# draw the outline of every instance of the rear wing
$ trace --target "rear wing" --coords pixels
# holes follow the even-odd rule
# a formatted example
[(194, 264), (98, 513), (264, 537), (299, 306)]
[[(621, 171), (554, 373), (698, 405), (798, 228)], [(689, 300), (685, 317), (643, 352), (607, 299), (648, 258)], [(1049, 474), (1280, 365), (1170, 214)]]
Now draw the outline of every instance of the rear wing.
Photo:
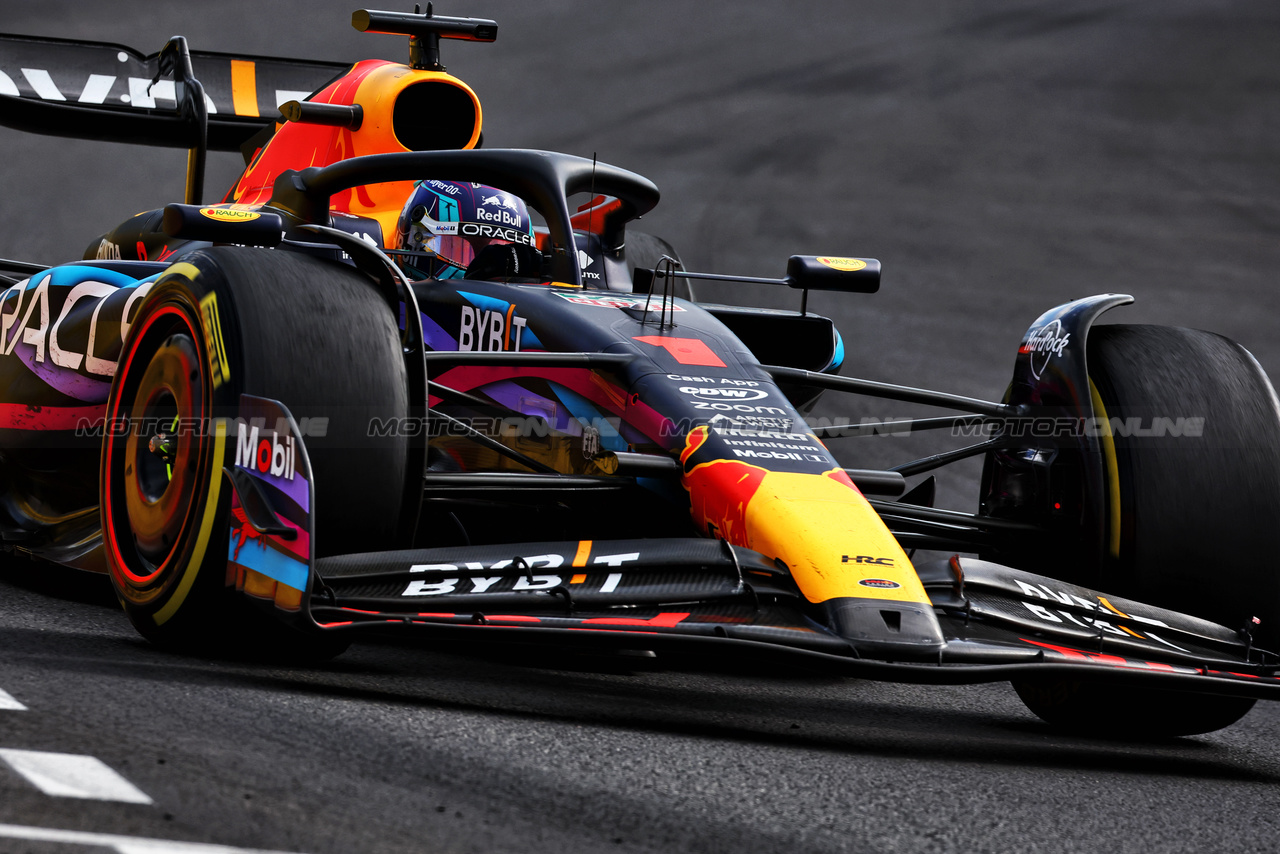
[[(253, 136), (281, 118), (277, 107), (290, 100), (303, 100), (351, 68), (349, 64), (272, 58), (186, 50), (185, 41), (176, 36), (162, 51), (148, 56), (118, 44), (0, 34), (0, 125), (31, 132), (59, 136), (170, 147), (236, 151)], [(191, 77), (203, 86), (207, 131), (204, 141), (194, 116), (182, 109), (184, 83), (181, 65), (171, 59), (179, 54), (189, 58)]]

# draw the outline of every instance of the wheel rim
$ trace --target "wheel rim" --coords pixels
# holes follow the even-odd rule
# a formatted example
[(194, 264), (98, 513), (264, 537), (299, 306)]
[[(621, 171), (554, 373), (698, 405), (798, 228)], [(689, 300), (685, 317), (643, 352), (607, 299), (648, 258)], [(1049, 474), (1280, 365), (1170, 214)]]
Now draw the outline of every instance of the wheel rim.
[(180, 298), (164, 301), (138, 322), (121, 356), (112, 401), (108, 409), (107, 436), (104, 444), (102, 481), (104, 545), (118, 592), (140, 604), (162, 595), (184, 560), (204, 496), (203, 462), (211, 440), (207, 433), (211, 403), (198, 316), (189, 301)]

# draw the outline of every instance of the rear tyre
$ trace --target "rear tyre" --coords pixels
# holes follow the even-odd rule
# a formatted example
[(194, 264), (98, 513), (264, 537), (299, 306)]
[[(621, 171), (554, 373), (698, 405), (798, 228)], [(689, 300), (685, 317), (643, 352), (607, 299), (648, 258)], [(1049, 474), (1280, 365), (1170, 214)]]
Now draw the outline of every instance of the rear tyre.
[[(1264, 371), (1244, 348), (1219, 335), (1166, 326), (1095, 326), (1088, 340), (1089, 373), (1094, 389), (1094, 413), (1116, 427), (1116, 435), (1101, 437), (1108, 488), (1107, 552), (1103, 558), (1102, 589), (1237, 628), (1254, 616), (1261, 618), (1258, 645), (1275, 648), (1280, 638), (1280, 573), (1274, 572), (1274, 526), (1280, 517), (1280, 404)], [(1077, 729), (1173, 736), (1210, 732), (1235, 722), (1253, 706), (1253, 700), (1063, 681), (1014, 684), (1029, 709), (1047, 722)]]
[[(680, 264), (681, 259), (671, 244), (660, 238), (643, 232), (628, 230), (626, 234), (626, 244), (624, 253), (628, 271), (634, 280), (635, 269), (654, 269), (664, 256), (672, 258)], [(693, 301), (694, 297), (692, 288), (688, 279), (675, 278), (672, 283), (672, 294), (676, 297)]]
[[(223, 248), (198, 251), (169, 269), (142, 302), (122, 351), (109, 400), (100, 481), (104, 545), (113, 585), (132, 623), (145, 637), (161, 645), (207, 652), (328, 656), (348, 645), (336, 636), (309, 637), (247, 603), (237, 586), (271, 602), (276, 582), (268, 577), (238, 577), (228, 569), (232, 490), (222, 471), (235, 461), (235, 426), (242, 392), (281, 401), (299, 422), (310, 421), (304, 436), (316, 488), (314, 554), (318, 556), (392, 546), (404, 484), (408, 440), (399, 437), (369, 438), (371, 420), (404, 417), (408, 410), (405, 376), (396, 318), (374, 288), (356, 271), (293, 252)], [(166, 455), (156, 454), (151, 439), (160, 431), (169, 435)], [(285, 590), (275, 601), (302, 596)]]

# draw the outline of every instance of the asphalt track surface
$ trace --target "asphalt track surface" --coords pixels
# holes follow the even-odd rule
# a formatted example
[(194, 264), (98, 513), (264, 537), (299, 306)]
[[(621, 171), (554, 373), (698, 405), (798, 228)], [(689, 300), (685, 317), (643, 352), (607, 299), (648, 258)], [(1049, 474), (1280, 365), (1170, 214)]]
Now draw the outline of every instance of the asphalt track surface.
[[(1071, 298), (1110, 290), (1138, 298), (1108, 320), (1210, 328), (1243, 343), (1278, 377), (1280, 231), (1280, 9), (1256, 2), (1088, 2), (691, 4), (488, 1), (437, 5), (441, 13), (491, 16), (501, 23), (496, 46), (445, 44), (445, 62), (482, 96), (487, 146), (545, 148), (592, 156), (651, 176), (665, 196), (644, 227), (673, 241), (690, 269), (777, 276), (791, 253), (872, 255), (885, 263), (884, 290), (875, 296), (813, 295), (811, 308), (838, 318), (850, 355), (845, 373), (995, 399), (1004, 391), (1020, 335), (1044, 309)], [(52, 797), (0, 762), (0, 853), (105, 850), (69, 841), (19, 841), (16, 826), (288, 851), (1268, 851), (1276, 849), (1279, 713), (1265, 705), (1223, 733), (1168, 742), (1130, 743), (1057, 736), (1024, 711), (1009, 687), (920, 688), (772, 673), (651, 670), (650, 663), (531, 653), (519, 659), (397, 644), (362, 644), (323, 668), (294, 668), (188, 658), (157, 651), (136, 637), (97, 580), (54, 575), (36, 588), (0, 572), (0, 748), (95, 756), (151, 799), (147, 804)], [(182, 195), (183, 153), (26, 136), (0, 130), (0, 256), (52, 263), (71, 259), (112, 223)], [(202, 49), (334, 59), (402, 58), (403, 42), (350, 30), (348, 3), (4, 3), (2, 30), (121, 42), (150, 53), (177, 32)], [(891, 465), (924, 451), (920, 439), (888, 437), (839, 451), (848, 465)], [(756, 286), (722, 286), (699, 294), (719, 301), (794, 306), (794, 294)], [(949, 506), (972, 507), (976, 466), (960, 467), (941, 493)], [(837, 400), (823, 414), (892, 417), (911, 409)], [(210, 197), (232, 181), (238, 164), (227, 154), (210, 169)]]

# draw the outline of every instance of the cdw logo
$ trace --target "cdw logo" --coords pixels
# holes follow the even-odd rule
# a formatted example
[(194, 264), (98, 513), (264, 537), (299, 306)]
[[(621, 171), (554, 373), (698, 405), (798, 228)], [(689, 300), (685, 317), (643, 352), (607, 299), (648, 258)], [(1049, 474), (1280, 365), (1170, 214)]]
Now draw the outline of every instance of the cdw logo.
[(749, 401), (762, 399), (768, 396), (768, 391), (763, 389), (685, 386), (679, 388), (679, 392), (701, 399), (730, 400)]

